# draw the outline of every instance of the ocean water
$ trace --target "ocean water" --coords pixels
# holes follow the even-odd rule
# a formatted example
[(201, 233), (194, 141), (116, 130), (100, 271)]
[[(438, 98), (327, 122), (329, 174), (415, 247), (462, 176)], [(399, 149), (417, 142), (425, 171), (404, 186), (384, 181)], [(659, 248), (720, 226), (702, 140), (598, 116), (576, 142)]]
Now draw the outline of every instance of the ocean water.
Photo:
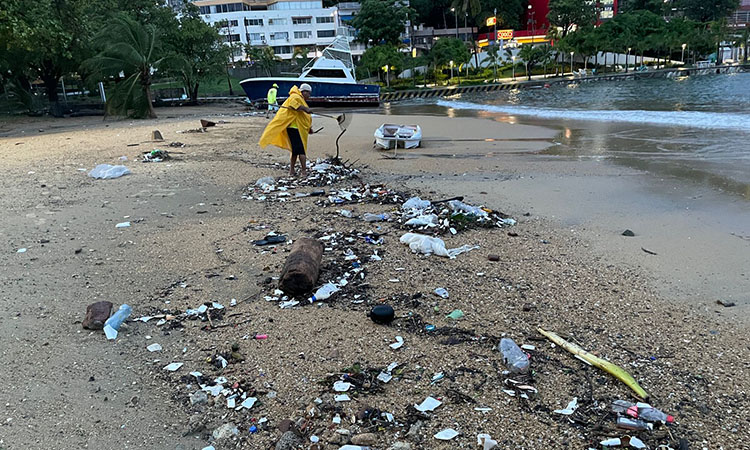
[(542, 154), (572, 158), (601, 160), (649, 172), (659, 177), (667, 177), (724, 191), (729, 195), (750, 201), (750, 72), (674, 79), (657, 79), (614, 82), (598, 82), (538, 89), (460, 95), (444, 99), (416, 101), (391, 105), (390, 112), (396, 114), (443, 114), (456, 117), (477, 117), (552, 127), (561, 130), (554, 145)]

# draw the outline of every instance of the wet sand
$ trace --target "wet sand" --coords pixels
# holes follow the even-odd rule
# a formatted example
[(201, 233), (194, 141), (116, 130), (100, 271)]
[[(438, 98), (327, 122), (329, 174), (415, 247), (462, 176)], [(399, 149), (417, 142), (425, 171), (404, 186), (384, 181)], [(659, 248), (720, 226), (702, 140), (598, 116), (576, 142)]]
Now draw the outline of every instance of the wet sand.
[[(651, 394), (654, 405), (676, 415), (679, 423), (670, 429), (638, 434), (652, 447), (685, 438), (692, 446), (740, 448), (748, 419), (747, 328), (730, 317), (742, 309), (687, 302), (661, 291), (666, 279), (643, 263), (626, 264), (610, 254), (594, 226), (565, 223), (556, 212), (591, 211), (591, 202), (561, 195), (561, 191), (594, 199), (625, 176), (620, 170), (562, 161), (540, 163), (538, 154), (552, 143), (557, 131), (541, 127), (456, 118), (418, 118), (426, 135), (444, 138), (502, 138), (496, 142), (432, 142), (421, 149), (396, 152), (405, 159), (382, 159), (386, 154), (373, 150), (371, 133), (384, 117), (357, 115), (342, 141), (342, 157), (361, 169), (362, 182), (437, 200), (458, 195), (514, 216), (520, 222), (511, 229), (474, 229), (443, 237), (449, 247), (480, 244), (480, 248), (451, 260), (415, 255), (397, 241), (405, 229), (394, 223), (375, 225), (347, 218), (312, 197), (282, 202), (247, 200), (248, 187), (263, 176), (285, 177), (287, 152), (256, 147), (265, 118), (211, 115), (240, 108), (160, 110), (161, 119), (151, 122), (109, 121), (93, 118), (54, 120), (13, 120), (0, 126), (0, 164), (3, 168), (0, 233), (3, 244), (0, 331), (3, 348), (5, 421), (0, 425), (1, 445), (10, 449), (75, 448), (201, 449), (212, 442), (210, 433), (224, 423), (238, 425), (239, 437), (213, 443), (218, 448), (274, 448), (283, 419), (307, 418), (303, 439), (318, 436), (323, 449), (338, 449), (348, 438), (330, 423), (337, 412), (351, 435), (374, 432), (374, 448), (387, 448), (401, 440), (414, 449), (473, 448), (477, 433), (488, 432), (506, 448), (587, 448), (604, 438), (634, 434), (613, 429), (607, 404), (616, 398), (635, 398), (623, 384), (541, 340), (536, 327), (552, 329), (630, 371)], [(345, 247), (360, 255), (367, 276), (353, 288), (321, 304), (281, 310), (269, 297), (290, 247), (260, 248), (250, 244), (272, 230), (296, 238), (341, 233), (339, 246), (324, 255), (323, 280), (346, 271)], [(213, 300), (228, 306), (225, 314), (213, 323), (185, 319), (160, 327), (152, 321), (127, 323), (115, 343), (79, 327), (87, 304), (103, 299), (133, 305), (135, 317), (165, 312), (176, 314)], [(523, 379), (540, 391), (526, 400), (503, 391), (511, 386), (495, 347), (503, 334), (536, 347), (532, 354), (533, 376)], [(194, 406), (188, 396), (197, 389), (192, 370), (238, 382), (262, 401), (250, 411), (229, 411), (222, 396)], [(352, 402), (334, 403), (329, 376), (349, 372), (354, 365), (378, 371), (394, 361), (403, 365), (391, 382), (352, 395)], [(329, 119), (315, 118), (325, 131), (310, 138), (311, 159), (335, 152), (336, 123)], [(111, 181), (92, 180), (82, 171), (100, 163), (117, 164), (124, 154), (133, 174)], [(139, 154), (177, 140), (187, 146), (173, 149), (175, 160), (151, 165), (133, 161)], [(648, 242), (632, 244), (612, 225), (612, 240), (637, 257), (660, 257), (664, 251)], [(371, 306), (384, 302), (394, 305), (400, 318), (389, 327), (376, 325), (365, 316)], [(445, 403), (427, 418), (419, 418), (410, 407), (431, 394)], [(369, 406), (395, 415), (394, 424), (356, 420), (357, 413)], [(346, 206), (356, 214), (393, 211), (398, 205), (366, 202)], [(222, 370), (210, 363), (218, 353), (228, 355), (236, 342), (241, 356)], [(551, 411), (563, 407), (575, 396), (582, 405), (573, 422)], [(356, 236), (371, 228), (385, 233), (385, 244), (373, 247)], [(201, 117), (227, 121), (203, 133), (176, 133), (197, 127)], [(446, 444), (431, 437), (448, 426), (462, 434)], [(148, 142), (153, 128), (165, 134), (165, 143)], [(161, 369), (171, 361), (186, 364), (174, 374)], [(396, 352), (387, 347), (400, 334), (405, 346)], [(437, 286), (449, 289), (449, 300), (431, 294)], [(466, 317), (454, 322), (445, 315), (460, 308)], [(352, 179), (326, 190), (362, 186)], [(151, 354), (144, 348), (157, 341), (164, 351)], [(255, 333), (268, 333), (268, 340), (242, 339)], [(370, 252), (377, 250), (384, 260), (369, 263)], [(424, 324), (434, 324), (441, 333), (426, 333)], [(498, 264), (487, 261), (489, 252), (501, 256)], [(640, 245), (658, 252), (656, 256), (640, 252)], [(132, 221), (129, 229), (114, 228), (122, 221)], [(671, 254), (663, 264), (681, 265)], [(253, 424), (262, 425), (257, 434), (247, 432)], [(440, 371), (445, 379), (431, 383)]]

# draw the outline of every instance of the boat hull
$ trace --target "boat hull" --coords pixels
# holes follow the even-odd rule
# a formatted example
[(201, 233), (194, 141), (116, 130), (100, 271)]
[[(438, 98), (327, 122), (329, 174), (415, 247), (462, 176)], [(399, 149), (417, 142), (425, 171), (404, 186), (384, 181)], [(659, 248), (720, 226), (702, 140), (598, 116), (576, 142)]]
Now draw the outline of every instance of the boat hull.
[(380, 86), (374, 85), (305, 80), (289, 78), (260, 78), (243, 80), (240, 84), (251, 102), (258, 103), (265, 103), (268, 90), (276, 83), (279, 87), (277, 98), (280, 103), (288, 97), (288, 93), (293, 86), (298, 86), (303, 83), (309, 83), (312, 88), (311, 98), (306, 102), (311, 106), (332, 106), (354, 104), (361, 106), (377, 106), (379, 102), (379, 96)]

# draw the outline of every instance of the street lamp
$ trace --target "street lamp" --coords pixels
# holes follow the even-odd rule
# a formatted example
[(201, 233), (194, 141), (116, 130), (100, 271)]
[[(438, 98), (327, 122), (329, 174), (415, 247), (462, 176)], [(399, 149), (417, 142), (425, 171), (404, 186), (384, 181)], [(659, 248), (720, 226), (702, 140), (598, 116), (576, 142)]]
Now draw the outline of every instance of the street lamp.
[(534, 45), (535, 23), (534, 17), (535, 11), (534, 12), (531, 4), (528, 5), (529, 14), (529, 18), (527, 24), (527, 28), (530, 23), (531, 27), (531, 42), (532, 46)]
[(458, 25), (457, 12), (456, 8), (451, 8), (451, 11), (454, 12), (455, 17), (455, 21), (456, 37), (458, 40), (459, 36)]
[(684, 43), (681, 45), (682, 49), (681, 61), (683, 64), (684, 66), (684, 55), (687, 44), (685, 43)]
[(452, 60), (449, 62), (450, 66), (450, 71), (451, 75), (450, 76), (450, 81), (452, 85), (453, 72), (454, 62), (453, 60)]
[(515, 65), (516, 55), (513, 55), (512, 58), (513, 65), (512, 66), (512, 78), (514, 82), (515, 80)]
[(626, 68), (625, 73), (628, 73), (629, 55), (631, 51), (631, 47), (628, 47), (627, 51), (626, 60)]
[(573, 74), (573, 63), (574, 51), (572, 51), (570, 52), (571, 60), (571, 74)]

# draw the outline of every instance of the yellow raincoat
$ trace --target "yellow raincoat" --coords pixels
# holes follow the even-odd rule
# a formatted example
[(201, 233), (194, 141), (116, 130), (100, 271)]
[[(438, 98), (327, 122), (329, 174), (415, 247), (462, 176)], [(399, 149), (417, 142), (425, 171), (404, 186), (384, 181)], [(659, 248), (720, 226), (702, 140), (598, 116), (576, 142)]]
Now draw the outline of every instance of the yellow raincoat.
[(289, 96), (285, 101), (275, 116), (268, 124), (263, 133), (259, 142), (261, 147), (272, 145), (291, 151), (292, 149), (287, 130), (290, 125), (295, 124), (298, 129), (306, 153), (307, 150), (308, 133), (312, 122), (312, 116), (304, 112), (295, 110), (300, 106), (308, 106), (298, 87), (294, 85), (289, 92)]

